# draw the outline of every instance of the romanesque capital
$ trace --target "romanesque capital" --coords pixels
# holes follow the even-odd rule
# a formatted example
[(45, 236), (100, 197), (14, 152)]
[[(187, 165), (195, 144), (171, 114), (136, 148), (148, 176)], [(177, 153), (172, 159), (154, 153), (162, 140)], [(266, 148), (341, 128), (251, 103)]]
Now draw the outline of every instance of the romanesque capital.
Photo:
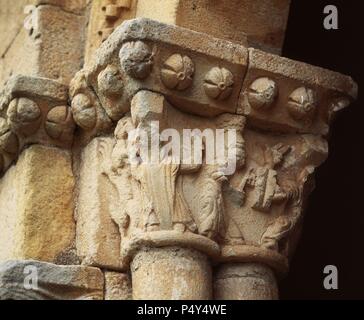
[[(314, 185), (314, 170), (326, 159), (328, 151), (326, 139), (333, 116), (356, 98), (357, 88), (351, 78), (333, 72), (193, 31), (143, 18), (125, 22), (103, 43), (96, 53), (92, 64), (78, 73), (72, 82), (70, 90), (73, 117), (80, 130), (81, 141), (85, 146), (82, 153), (78, 216), (78, 249), (85, 262), (91, 265), (104, 266), (126, 271), (140, 261), (140, 252), (157, 248), (179, 248), (192, 249), (219, 265), (246, 263), (268, 266), (279, 277), (288, 271), (289, 261), (299, 237), (305, 203)], [(186, 129), (202, 132), (210, 128), (215, 134), (202, 137), (202, 163), (185, 163), (177, 161), (167, 140), (159, 140), (165, 129), (172, 129), (180, 138)], [(141, 145), (130, 137), (136, 132), (144, 132), (148, 141), (147, 154), (152, 153), (153, 140), (158, 136), (157, 147), (161, 150), (155, 163), (140, 156)], [(209, 162), (209, 139), (218, 140), (219, 129), (227, 146), (222, 159)], [(227, 170), (229, 161), (228, 150), (233, 150), (236, 157), (234, 171)], [(229, 142), (228, 132), (233, 129), (236, 135), (234, 142)], [(178, 158), (186, 150), (178, 150)]]
[[(96, 0), (19, 0), (16, 6), (2, 4), (12, 12), (17, 12), (17, 20), (0, 13), (0, 26), (6, 25), (0, 41), (0, 205), (0, 299), (159, 300), (223, 300), (278, 299), (278, 281), (287, 275), (301, 233), (305, 208), (315, 184), (315, 171), (327, 158), (331, 124), (337, 113), (351, 104), (357, 97), (358, 87), (351, 77), (281, 56), (291, 0)], [(38, 285), (27, 289), (25, 269)]]

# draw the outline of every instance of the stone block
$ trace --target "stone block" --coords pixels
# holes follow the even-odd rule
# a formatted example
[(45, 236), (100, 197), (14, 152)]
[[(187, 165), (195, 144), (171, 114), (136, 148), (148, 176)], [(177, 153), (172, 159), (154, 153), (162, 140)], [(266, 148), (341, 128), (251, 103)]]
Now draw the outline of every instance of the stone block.
[(104, 281), (101, 269), (79, 266), (62, 266), (31, 260), (14, 261), (5, 262), (0, 264), (0, 300), (103, 300), (103, 294)]
[(102, 42), (106, 40), (115, 29), (119, 25), (126, 20), (134, 18), (136, 13), (136, 5), (139, 0), (116, 0), (113, 4), (106, 0), (100, 0), (96, 1), (91, 1), (91, 6), (86, 38), (85, 61), (85, 65), (89, 65), (95, 52)]
[(105, 300), (132, 300), (132, 294), (131, 279), (129, 275), (130, 274), (113, 272), (105, 271)]
[[(99, 266), (113, 270), (118, 270), (120, 267), (120, 238), (119, 229), (112, 219), (110, 213), (112, 202), (116, 207), (118, 203), (116, 191), (113, 192), (114, 187), (102, 173), (105, 167), (104, 162), (104, 154), (109, 152), (108, 147), (108, 138), (95, 138), (83, 151), (81, 157), (80, 178), (78, 184), (78, 205), (76, 210), (77, 226), (77, 236), (76, 241), (77, 251), (82, 260), (84, 265)], [(113, 201), (109, 203), (108, 198), (112, 197)]]
[(212, 36), (241, 44), (246, 46), (258, 48), (271, 52), (280, 54), (283, 44), (286, 26), (288, 18), (290, 0), (267, 0), (259, 1), (259, 5), (253, 0), (225, 0), (221, 1), (199, 0), (186, 1), (182, 0), (172, 0), (167, 3), (163, 0), (149, 1), (151, 0), (139, 0), (137, 6), (136, 17), (144, 17), (170, 24), (174, 24), (181, 27), (208, 34)]
[(83, 40), (78, 37), (83, 33), (84, 23), (84, 17), (78, 14), (66, 11), (60, 7), (53, 5), (45, 5), (41, 2), (42, 5), (33, 8), (27, 16), (24, 14), (21, 22), (19, 17), (17, 32), (10, 40), (6, 39), (9, 44), (3, 52), (0, 59), (0, 85), (4, 83), (11, 75), (18, 74), (26, 74), (32, 76), (39, 76), (57, 80), (64, 84), (68, 84), (73, 75), (79, 70), (82, 64), (83, 54)]
[(0, 251), (0, 261), (19, 259), (32, 259), (53, 262), (61, 254), (71, 246), (75, 236), (75, 224), (73, 214), (73, 200), (74, 178), (72, 171), (72, 162), (70, 152), (63, 150), (37, 145), (33, 145), (22, 152), (16, 164), (9, 169), (0, 182), (0, 240), (1, 244)]

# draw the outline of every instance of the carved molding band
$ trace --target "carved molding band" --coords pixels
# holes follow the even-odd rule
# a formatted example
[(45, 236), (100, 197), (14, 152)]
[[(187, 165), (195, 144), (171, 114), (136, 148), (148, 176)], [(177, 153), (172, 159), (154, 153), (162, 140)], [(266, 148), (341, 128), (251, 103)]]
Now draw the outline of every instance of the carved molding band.
[(86, 114), (75, 118), (77, 124), (94, 135), (111, 125), (112, 121), (118, 121), (130, 108), (130, 102), (135, 93), (143, 89), (163, 94), (173, 105), (182, 110), (193, 114), (211, 117), (225, 112), (245, 114), (256, 127), (282, 132), (297, 132), (327, 135), (329, 123), (334, 113), (349, 104), (357, 95), (357, 85), (348, 77), (333, 72), (254, 49), (249, 49), (245, 47), (175, 26), (167, 25), (146, 19), (134, 19), (126, 22), (115, 31), (96, 53), (96, 62), (76, 76), (71, 86), (71, 96), (74, 100), (74, 109), (76, 114)]
[(72, 145), (74, 126), (71, 109), (68, 105), (68, 87), (49, 79), (24, 76), (18, 75), (9, 79), (1, 94), (0, 105), (0, 172), (3, 173), (17, 158), (19, 154), (27, 145), (36, 144), (42, 144), (64, 148), (68, 148)]
[(317, 67), (260, 51), (255, 49), (249, 49), (249, 66), (244, 83), (238, 109), (238, 113), (246, 115), (254, 126), (260, 129), (281, 132), (291, 132), (310, 133), (320, 135), (327, 135), (330, 123), (335, 113), (349, 105), (357, 96), (358, 88), (354, 81), (349, 77)]

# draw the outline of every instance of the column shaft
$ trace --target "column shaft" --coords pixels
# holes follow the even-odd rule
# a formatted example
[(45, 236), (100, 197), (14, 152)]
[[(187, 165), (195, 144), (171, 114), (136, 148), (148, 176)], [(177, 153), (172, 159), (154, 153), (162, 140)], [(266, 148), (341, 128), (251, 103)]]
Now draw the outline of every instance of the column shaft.
[(274, 274), (270, 268), (261, 264), (251, 263), (231, 263), (229, 264), (225, 264), (219, 267), (215, 276), (214, 285), (215, 292), (214, 292), (216, 300), (278, 300), (278, 291), (277, 282)]
[(139, 251), (133, 260), (131, 266), (133, 290), (133, 300), (207, 300), (212, 298), (212, 273), (210, 264), (206, 256), (194, 250), (175, 247), (166, 247), (164, 248), (148, 248)]

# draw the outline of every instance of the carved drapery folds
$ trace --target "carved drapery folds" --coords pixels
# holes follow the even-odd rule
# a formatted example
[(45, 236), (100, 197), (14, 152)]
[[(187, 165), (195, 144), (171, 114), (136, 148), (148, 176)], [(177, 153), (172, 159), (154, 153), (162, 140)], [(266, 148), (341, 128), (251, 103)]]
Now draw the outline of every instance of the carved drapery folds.
[[(110, 240), (101, 227), (92, 234), (107, 240), (102, 245), (92, 247), (93, 238), (88, 236), (86, 228), (90, 208), (78, 208), (78, 245), (86, 263), (118, 269), (127, 269), (131, 260), (141, 247), (178, 246), (192, 248), (207, 254), (216, 262), (257, 262), (266, 264), (280, 274), (287, 271), (289, 259), (299, 235), (304, 204), (313, 186), (314, 169), (325, 160), (328, 151), (326, 139), (332, 117), (338, 110), (348, 105), (356, 97), (356, 85), (350, 78), (319, 68), (211, 37), (207, 35), (145, 19), (127, 21), (107, 39), (96, 53), (94, 63), (78, 73), (71, 84), (72, 113), (85, 147), (91, 141), (82, 154), (85, 159), (90, 158), (100, 164), (99, 172), (94, 173), (96, 181), (102, 185), (94, 196), (99, 199), (93, 210), (101, 210), (100, 224), (107, 220), (117, 235), (118, 241)], [(163, 129), (172, 128), (181, 135), (184, 129), (223, 129), (226, 134), (229, 129), (235, 129), (238, 134), (235, 149), (238, 155), (236, 172), (226, 175), (220, 166), (205, 163), (194, 165), (168, 163), (168, 153), (161, 163), (128, 162), (128, 155), (138, 156), (135, 146), (127, 142), (130, 133), (136, 130), (146, 130), (149, 140), (153, 139), (152, 123), (156, 121), (160, 124), (158, 135)], [(86, 181), (81, 183), (80, 196), (85, 198), (90, 186)], [(110, 250), (114, 253), (108, 257), (104, 250)]]

